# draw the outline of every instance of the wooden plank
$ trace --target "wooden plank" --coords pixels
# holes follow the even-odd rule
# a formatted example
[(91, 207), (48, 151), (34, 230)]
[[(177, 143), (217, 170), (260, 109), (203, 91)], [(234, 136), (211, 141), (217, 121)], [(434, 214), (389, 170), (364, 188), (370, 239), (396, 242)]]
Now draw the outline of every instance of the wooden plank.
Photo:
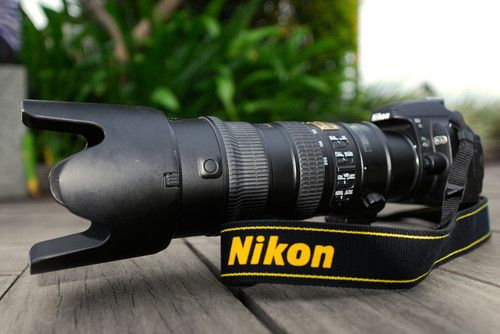
[(500, 232), (500, 199), (493, 198), (489, 198), (489, 207), (488, 207), (490, 219), (490, 227), (492, 231), (496, 232)]
[(496, 164), (497, 165), (489, 165), (485, 170), (485, 177), (483, 185), (483, 194), (489, 198), (490, 203), (489, 207), (490, 221), (491, 228), (493, 231), (500, 232), (500, 165)]
[(500, 178), (500, 176), (493, 176), (489, 174), (487, 175), (489, 175), (485, 180), (483, 187), (483, 194), (490, 198), (500, 198), (500, 190), (499, 185), (500, 185), (498, 181)]
[[(498, 195), (493, 196), (489, 194), (484, 194), (487, 196), (489, 200), (489, 204), (488, 206), (490, 222), (490, 227), (492, 231), (500, 232), (500, 196)], [(499, 186), (500, 188), (500, 183)]]
[(0, 275), (0, 299), (1, 299), (15, 280), (18, 277), (15, 275)]
[(35, 213), (46, 212), (52, 212), (56, 210), (64, 211), (65, 209), (60, 206), (52, 197), (45, 197), (41, 199), (27, 199), (19, 201), (8, 201), (0, 203), (0, 214), (12, 212), (23, 212), (27, 213), (31, 212)]
[(33, 276), (24, 273), (0, 302), (0, 322), (3, 332), (15, 333), (20, 332), (54, 332), (58, 333), (123, 332), (151, 333), (170, 332), (202, 333), (213, 332), (264, 333), (268, 331), (225, 287), (218, 282), (202, 262), (180, 241), (174, 241), (167, 251), (151, 256)]
[(0, 245), (22, 245), (29, 246), (36, 242), (69, 234), (78, 232), (84, 230), (89, 226), (88, 222), (67, 212), (64, 208), (53, 207), (50, 212), (11, 212), (7, 214), (2, 214), (0, 205)]
[(495, 232), (489, 240), (479, 247), (464, 255), (456, 258), (438, 268), (438, 270), (442, 270), (490, 284), (500, 288), (500, 234)]
[[(292, 333), (333, 331), (386, 333), (391, 332), (461, 333), (472, 332), (497, 333), (500, 328), (500, 288), (442, 270), (432, 272), (428, 278), (418, 286), (408, 290), (373, 290), (262, 284), (243, 289), (242, 295), (269, 315), (276, 326)], [(199, 256), (205, 257), (216, 269), (220, 268), (219, 247), (219, 238), (198, 237), (186, 240), (195, 248)]]
[(23, 269), (28, 265), (28, 256), (29, 248), (35, 243), (40, 241), (57, 237), (85, 230), (89, 224), (88, 222), (71, 214), (64, 208), (51, 201), (25, 201), (17, 203), (0, 203), (0, 274), (20, 274)]
[(28, 264), (28, 253), (29, 247), (25, 246), (19, 246), (15, 245), (11, 246), (0, 245), (0, 275), (18, 275), (25, 269)]

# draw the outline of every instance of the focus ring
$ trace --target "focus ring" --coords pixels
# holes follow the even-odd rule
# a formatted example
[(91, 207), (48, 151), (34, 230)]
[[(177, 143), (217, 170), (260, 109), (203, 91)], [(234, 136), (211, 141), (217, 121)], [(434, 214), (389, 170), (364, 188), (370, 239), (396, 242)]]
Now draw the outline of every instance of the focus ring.
[(255, 127), (249, 123), (243, 122), (224, 122), (215, 117), (208, 117), (218, 130), (222, 138), (227, 159), (229, 182), (229, 186), (228, 203), (225, 216), (226, 221), (231, 221), (262, 216), (265, 211), (268, 197), (270, 177), (268, 161), (261, 138)]
[(312, 216), (316, 211), (322, 198), (325, 176), (325, 169), (323, 161), (323, 156), (317, 140), (309, 127), (303, 123), (297, 122), (278, 122), (288, 133), (294, 144), (297, 154), (297, 158), (299, 166), (299, 189), (296, 206), (295, 214), (299, 216)]

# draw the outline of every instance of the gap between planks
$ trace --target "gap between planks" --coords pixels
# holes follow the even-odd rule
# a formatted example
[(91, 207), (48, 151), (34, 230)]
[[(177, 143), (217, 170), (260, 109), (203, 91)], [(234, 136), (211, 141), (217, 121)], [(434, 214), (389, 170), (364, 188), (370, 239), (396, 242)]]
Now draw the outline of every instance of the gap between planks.
[(3, 298), (9, 291), (23, 274), (26, 270), (28, 267), (27, 265), (20, 273), (11, 275), (1, 275), (0, 278), (13, 277), (11, 282), (8, 283), (6, 288), (2, 291), (1, 289), (0, 291), (0, 300), (4, 299)]
[(225, 286), (255, 317), (266, 327), (273, 333), (286, 333), (286, 330), (283, 328), (275, 321), (251, 298), (241, 289), (233, 287), (228, 286), (224, 284), (220, 281), (219, 270), (215, 264), (214, 264), (191, 244), (187, 239), (182, 239), (186, 245), (194, 254), (208, 269), (212, 273), (216, 280)]

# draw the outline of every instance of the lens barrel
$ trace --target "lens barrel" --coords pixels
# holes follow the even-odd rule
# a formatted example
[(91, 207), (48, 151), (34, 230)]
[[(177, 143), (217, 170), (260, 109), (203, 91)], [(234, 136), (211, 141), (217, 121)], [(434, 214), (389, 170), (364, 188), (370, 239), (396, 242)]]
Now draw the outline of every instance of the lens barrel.
[[(418, 156), (410, 140), (399, 133), (385, 133), (372, 123), (366, 122), (353, 124), (316, 122), (278, 122), (253, 125), (245, 122), (224, 122), (214, 116), (192, 120), (174, 120), (170, 122), (177, 141), (181, 170), (182, 206), (181, 221), (178, 226), (176, 236), (183, 236), (197, 234), (216, 234), (221, 221), (281, 217), (299, 219), (337, 211), (357, 210), (362, 206), (364, 196), (375, 192), (392, 199), (399, 199), (410, 195), (419, 177)], [(207, 160), (219, 172), (214, 175), (206, 172)]]

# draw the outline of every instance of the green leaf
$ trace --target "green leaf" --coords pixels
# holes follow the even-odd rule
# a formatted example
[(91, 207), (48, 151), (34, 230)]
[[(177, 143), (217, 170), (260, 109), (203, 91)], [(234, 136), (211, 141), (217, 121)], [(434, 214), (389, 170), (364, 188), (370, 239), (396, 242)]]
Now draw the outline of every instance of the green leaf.
[(300, 28), (293, 33), (293, 34), (288, 37), (287, 42), (290, 52), (296, 51), (304, 46), (307, 41), (307, 39), (311, 37), (310, 35), (310, 31), (305, 27), (300, 27)]
[(219, 74), (215, 80), (217, 95), (221, 101), (228, 115), (229, 119), (234, 121), (239, 119), (237, 114), (235, 105), (233, 100), (235, 92), (235, 85), (230, 70), (227, 68), (222, 68), (219, 72)]
[(301, 82), (310, 88), (311, 88), (321, 93), (328, 94), (332, 92), (332, 90), (329, 84), (325, 81), (318, 77), (316, 77), (309, 75), (302, 75), (300, 79)]
[(205, 14), (212, 16), (218, 16), (221, 11), (223, 8), (226, 2), (226, 0), (213, 0), (208, 3), (208, 4), (205, 11)]
[(152, 102), (157, 104), (168, 110), (173, 111), (177, 111), (181, 108), (178, 100), (174, 93), (167, 87), (162, 86), (155, 89), (151, 95)]
[(228, 105), (232, 100), (234, 95), (235, 87), (234, 88), (234, 83), (230, 78), (226, 77), (220, 77), (216, 79), (217, 94), (223, 103), (223, 104)]
[(267, 111), (267, 112), (272, 111), (277, 112), (285, 110), (290, 110), (293, 106), (297, 104), (297, 101), (292, 98), (271, 98), (267, 99), (260, 99), (246, 102), (242, 104), (242, 108), (245, 112), (250, 114), (258, 112)]
[(239, 86), (240, 90), (241, 90), (248, 87), (249, 88), (261, 82), (274, 80), (278, 80), (278, 77), (275, 71), (267, 69), (263, 69), (261, 70), (257, 70), (253, 72), (252, 72), (244, 78), (241, 82)]
[(207, 31), (209, 35), (211, 38), (215, 38), (219, 36), (221, 32), (221, 28), (219, 22), (214, 18), (210, 16), (204, 16), (201, 18), (201, 22)]
[(256, 13), (259, 6), (260, 6), (261, 2), (260, 0), (252, 0), (248, 1), (239, 3), (236, 9), (225, 27), (224, 31), (228, 33), (230, 36), (234, 36), (251, 26), (252, 20)]
[(323, 37), (312, 43), (306, 46), (300, 54), (302, 59), (309, 59), (316, 56), (324, 54), (333, 54), (335, 50), (339, 48), (339, 43), (332, 37)]
[(264, 26), (266, 27), (256, 28), (249, 30), (242, 31), (231, 43), (228, 49), (229, 56), (235, 57), (237, 56), (250, 47), (256, 47), (259, 42), (267, 38), (272, 37), (279, 37), (281, 29), (279, 26)]

